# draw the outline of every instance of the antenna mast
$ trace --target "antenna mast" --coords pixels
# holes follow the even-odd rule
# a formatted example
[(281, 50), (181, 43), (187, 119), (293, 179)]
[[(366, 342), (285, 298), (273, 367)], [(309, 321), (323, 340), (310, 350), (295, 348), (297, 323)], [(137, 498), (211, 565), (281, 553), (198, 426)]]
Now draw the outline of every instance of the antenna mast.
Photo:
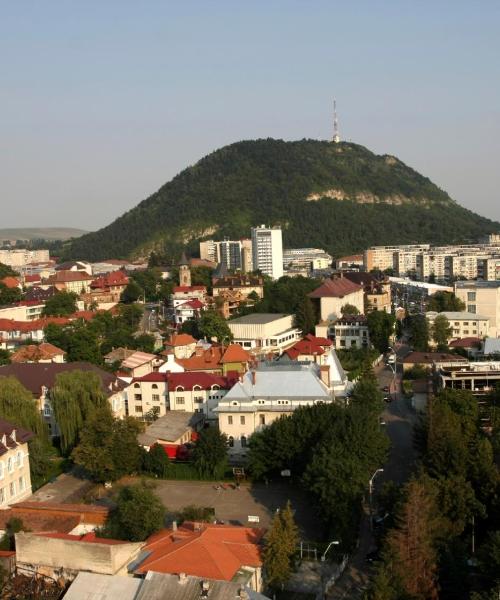
[(332, 139), (333, 143), (338, 143), (340, 142), (340, 138), (338, 125), (338, 121), (336, 109), (336, 99), (334, 99), (333, 104), (334, 111), (333, 114), (333, 137)]

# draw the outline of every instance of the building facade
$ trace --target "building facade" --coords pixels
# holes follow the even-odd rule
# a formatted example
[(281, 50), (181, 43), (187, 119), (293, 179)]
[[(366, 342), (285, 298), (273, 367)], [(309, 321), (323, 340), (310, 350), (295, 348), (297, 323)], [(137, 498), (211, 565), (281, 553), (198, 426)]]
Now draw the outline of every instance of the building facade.
[(261, 225), (251, 229), (251, 235), (253, 254), (253, 266), (254, 270), (259, 270), (264, 274), (275, 280), (283, 276), (283, 258), (282, 235), (281, 227), (268, 227)]
[(23, 500), (31, 495), (31, 485), (29, 461), (28, 441), (33, 438), (33, 433), (25, 429), (19, 427), (7, 421), (0, 419), (0, 509), (6, 509), (9, 505)]

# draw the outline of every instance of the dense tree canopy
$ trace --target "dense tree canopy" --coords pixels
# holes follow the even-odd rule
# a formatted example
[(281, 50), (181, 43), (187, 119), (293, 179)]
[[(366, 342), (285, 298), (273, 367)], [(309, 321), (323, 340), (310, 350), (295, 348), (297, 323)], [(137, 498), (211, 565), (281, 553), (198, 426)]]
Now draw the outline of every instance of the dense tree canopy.
[(448, 343), (451, 337), (453, 332), (453, 328), (445, 315), (439, 313), (436, 317), (432, 325), (431, 332), (433, 340), (437, 347), (437, 351), (446, 351), (448, 348)]
[(43, 316), (67, 316), (76, 312), (77, 308), (77, 303), (78, 296), (73, 292), (60, 291), (46, 301), (43, 311)]
[(17, 302), (21, 299), (22, 295), (20, 289), (16, 287), (10, 288), (12, 287), (7, 287), (4, 283), (0, 281), (0, 306), (8, 305), (13, 304)]
[(192, 454), (193, 464), (201, 477), (210, 476), (214, 478), (220, 478), (224, 475), (227, 465), (227, 438), (215, 427), (209, 427), (201, 431)]
[(393, 335), (394, 331), (395, 317), (391, 314), (384, 311), (376, 310), (369, 313), (367, 317), (367, 322), (369, 330), (371, 343), (380, 353), (384, 353), (388, 350), (389, 344), (389, 338)]
[(465, 303), (457, 297), (453, 292), (442, 291), (438, 291), (430, 297), (427, 306), (428, 311), (444, 312), (447, 311), (461, 311), (465, 310)]
[(276, 513), (269, 529), (265, 536), (263, 554), (263, 565), (265, 576), (266, 585), (275, 590), (280, 590), (284, 584), (288, 581), (294, 566), (294, 559), (297, 553), (299, 540), (299, 536), (298, 529), (295, 523), (290, 502), (288, 501), (287, 505)]

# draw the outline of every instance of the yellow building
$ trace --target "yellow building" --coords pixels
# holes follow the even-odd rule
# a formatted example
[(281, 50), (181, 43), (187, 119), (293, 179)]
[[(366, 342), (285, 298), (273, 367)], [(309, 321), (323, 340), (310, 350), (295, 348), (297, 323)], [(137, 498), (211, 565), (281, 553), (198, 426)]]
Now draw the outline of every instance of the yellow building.
[(0, 419), (0, 509), (6, 509), (8, 505), (23, 500), (31, 495), (31, 485), (29, 461), (28, 441), (33, 438), (33, 433), (25, 429), (18, 427), (7, 421)]

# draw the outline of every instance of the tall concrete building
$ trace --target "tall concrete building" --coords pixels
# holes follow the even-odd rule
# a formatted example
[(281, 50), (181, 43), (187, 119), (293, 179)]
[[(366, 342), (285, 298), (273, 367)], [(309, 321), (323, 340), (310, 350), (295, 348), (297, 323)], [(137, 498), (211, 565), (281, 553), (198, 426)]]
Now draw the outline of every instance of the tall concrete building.
[(253, 254), (253, 269), (258, 270), (275, 280), (283, 276), (283, 257), (282, 232), (280, 227), (275, 227), (269, 228), (263, 225), (251, 229), (251, 234)]

